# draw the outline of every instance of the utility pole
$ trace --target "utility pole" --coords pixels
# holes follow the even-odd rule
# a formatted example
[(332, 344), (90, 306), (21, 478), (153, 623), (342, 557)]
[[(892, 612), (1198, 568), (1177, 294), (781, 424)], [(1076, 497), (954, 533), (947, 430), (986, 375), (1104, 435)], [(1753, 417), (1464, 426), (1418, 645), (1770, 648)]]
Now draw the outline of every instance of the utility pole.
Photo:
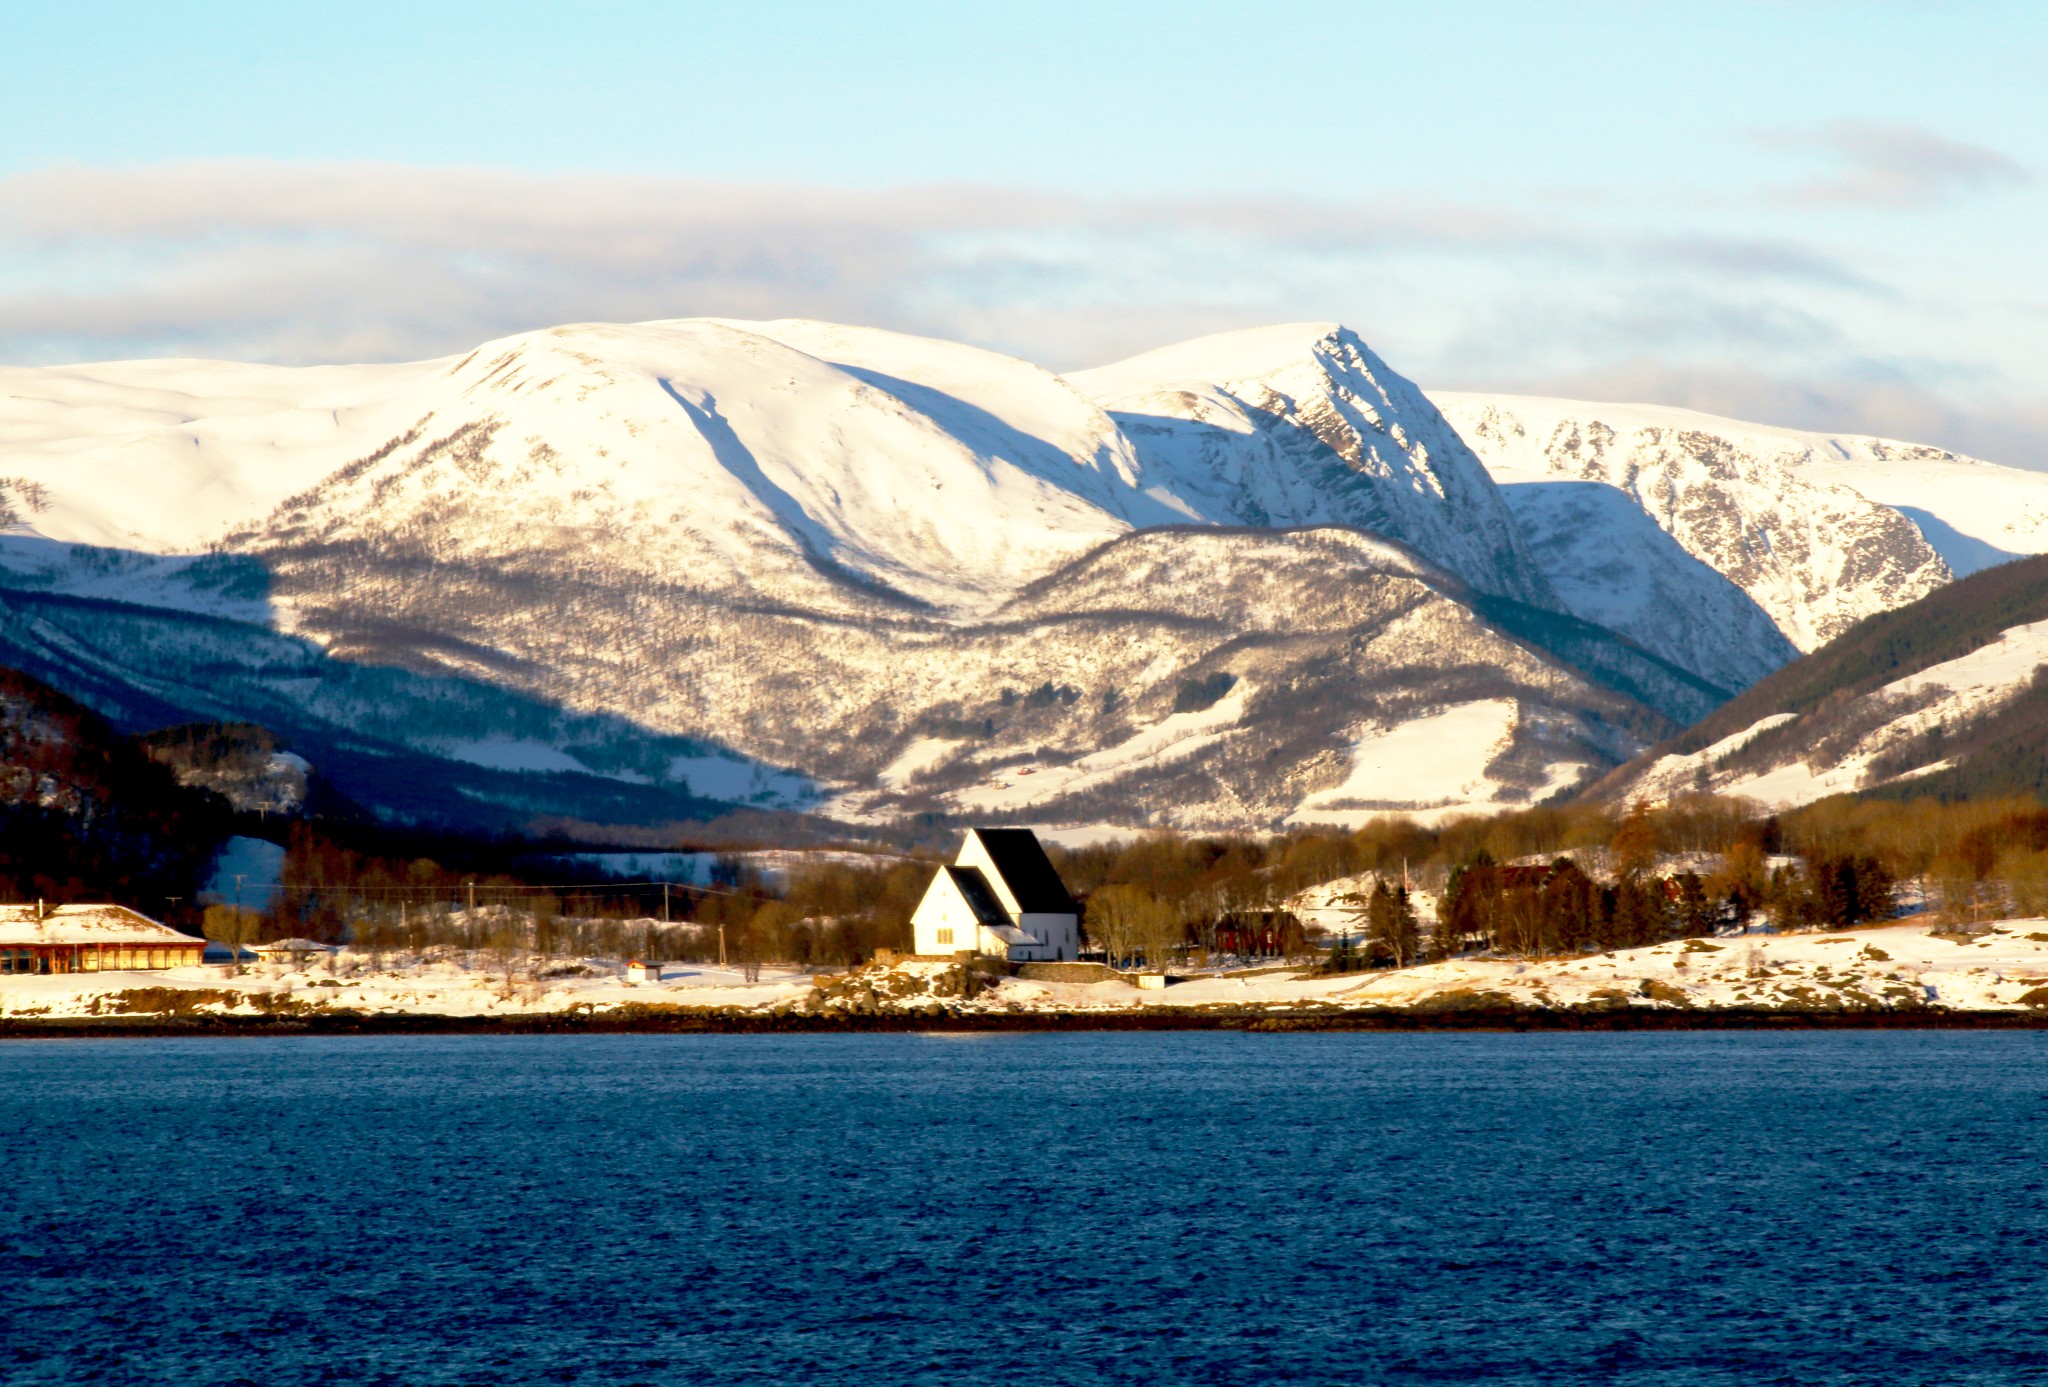
[(473, 917), (476, 908), (475, 904), (474, 879), (466, 881), (467, 897), (467, 905), (468, 913)]
[(662, 918), (665, 925), (670, 923), (669, 884), (665, 880), (662, 884), (663, 913)]
[(242, 911), (241, 899), (245, 874), (235, 874), (235, 913), (230, 931), (229, 944), (234, 974), (239, 976), (243, 941), (246, 928), (246, 923)]
[(718, 925), (719, 933), (719, 962), (721, 969), (727, 966), (725, 927), (723, 921)]

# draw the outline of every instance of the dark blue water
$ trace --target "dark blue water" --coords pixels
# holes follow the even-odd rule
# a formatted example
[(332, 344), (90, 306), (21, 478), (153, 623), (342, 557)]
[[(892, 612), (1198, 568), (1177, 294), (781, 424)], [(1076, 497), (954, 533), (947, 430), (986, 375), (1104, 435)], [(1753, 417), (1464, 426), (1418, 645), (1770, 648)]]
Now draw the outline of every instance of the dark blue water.
[(41, 1042), (0, 1044), (0, 1381), (182, 1383), (1341, 1383), (1912, 1384), (2048, 1382), (2048, 1036), (1914, 1033), (1850, 1035), (638, 1037)]

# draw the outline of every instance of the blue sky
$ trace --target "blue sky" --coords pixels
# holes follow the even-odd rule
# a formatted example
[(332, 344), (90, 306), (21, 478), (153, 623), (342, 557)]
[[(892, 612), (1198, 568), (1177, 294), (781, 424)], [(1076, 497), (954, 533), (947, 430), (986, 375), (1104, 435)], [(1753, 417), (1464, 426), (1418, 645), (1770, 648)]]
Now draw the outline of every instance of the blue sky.
[(1779, 422), (1886, 432), (2048, 466), (2048, 6), (2009, 4), (1375, 4), (393, 5), (37, 5), (11, 15), (0, 80), (0, 361), (179, 353), (300, 361), (431, 355), (555, 320), (712, 314), (829, 316), (969, 339), (1064, 369), (1204, 331), (1282, 319), (1342, 319), (1423, 384), (1664, 400)]

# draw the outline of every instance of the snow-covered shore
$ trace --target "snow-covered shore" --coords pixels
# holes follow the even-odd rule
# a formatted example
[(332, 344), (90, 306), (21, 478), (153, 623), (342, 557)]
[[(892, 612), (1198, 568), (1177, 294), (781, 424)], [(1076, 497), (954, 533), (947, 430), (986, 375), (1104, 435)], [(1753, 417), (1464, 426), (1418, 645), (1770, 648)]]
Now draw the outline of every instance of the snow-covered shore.
[(784, 968), (761, 968), (757, 981), (749, 982), (741, 969), (691, 964), (668, 964), (659, 983), (628, 981), (618, 965), (578, 964), (513, 968), (512, 976), (484, 965), (468, 968), (454, 958), (377, 968), (343, 953), (332, 971), (320, 960), (302, 969), (263, 964), (233, 976), (214, 966), (155, 971), (0, 977), (0, 1017), (8, 1020), (126, 1015), (237, 1016), (251, 1017), (349, 1012), (385, 1016), (505, 1017), (589, 1013), (637, 1006), (768, 1007), (810, 995), (811, 976)]
[(445, 960), (377, 970), (344, 955), (334, 971), (262, 969), (234, 978), (209, 969), (0, 978), (0, 1020), (12, 1029), (98, 1018), (400, 1018), (501, 1019), (674, 1017), (695, 1014), (780, 1019), (805, 1016), (1008, 1017), (1051, 1021), (1154, 1014), (1551, 1012), (1564, 1014), (1641, 1010), (1673, 1012), (2011, 1013), (2048, 1015), (2048, 921), (2018, 919), (1965, 934), (1935, 933), (1921, 921), (1833, 932), (1672, 941), (1644, 948), (1543, 960), (1470, 957), (1403, 969), (1326, 976), (1290, 966), (1187, 975), (1162, 988), (1139, 988), (1122, 976), (1068, 981), (1052, 970), (1025, 970), (1031, 976), (978, 975), (968, 984), (954, 964), (912, 960), (827, 976), (764, 968), (752, 982), (738, 969), (671, 964), (659, 982), (628, 982), (617, 967), (592, 964), (504, 974)]

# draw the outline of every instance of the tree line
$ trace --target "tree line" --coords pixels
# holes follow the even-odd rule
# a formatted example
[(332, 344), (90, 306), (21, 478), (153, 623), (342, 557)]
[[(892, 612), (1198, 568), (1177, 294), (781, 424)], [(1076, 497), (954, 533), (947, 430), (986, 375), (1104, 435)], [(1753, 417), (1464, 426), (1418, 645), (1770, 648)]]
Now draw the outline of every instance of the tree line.
[[(1305, 830), (1272, 836), (1159, 834), (1048, 853), (1082, 908), (1085, 947), (1119, 965), (1172, 966), (1219, 956), (1321, 959), (1328, 968), (1398, 965), (1480, 949), (1527, 956), (1622, 948), (1714, 932), (1762, 918), (1781, 929), (1834, 928), (1887, 918), (1923, 898), (1935, 919), (1963, 927), (2004, 916), (2048, 912), (2048, 811), (2031, 798), (1963, 803), (1838, 799), (1775, 815), (1743, 801), (1700, 795), (1652, 808), (1544, 807), (1426, 826), (1392, 815), (1351, 830)], [(585, 881), (563, 885), (561, 858), (485, 871), (357, 850), (300, 823), (286, 848), (282, 893), (250, 921), (256, 937), (299, 935), (381, 951), (450, 949), (476, 955), (519, 950), (545, 957), (631, 957), (758, 966), (841, 967), (911, 947), (910, 918), (938, 863), (937, 855), (827, 854), (763, 875), (737, 854), (717, 859), (708, 884), (669, 887), (665, 911), (657, 885), (617, 883), (591, 868)], [(1318, 941), (1294, 908), (1303, 889), (1348, 880), (1356, 887), (1337, 902), (1347, 923)]]

